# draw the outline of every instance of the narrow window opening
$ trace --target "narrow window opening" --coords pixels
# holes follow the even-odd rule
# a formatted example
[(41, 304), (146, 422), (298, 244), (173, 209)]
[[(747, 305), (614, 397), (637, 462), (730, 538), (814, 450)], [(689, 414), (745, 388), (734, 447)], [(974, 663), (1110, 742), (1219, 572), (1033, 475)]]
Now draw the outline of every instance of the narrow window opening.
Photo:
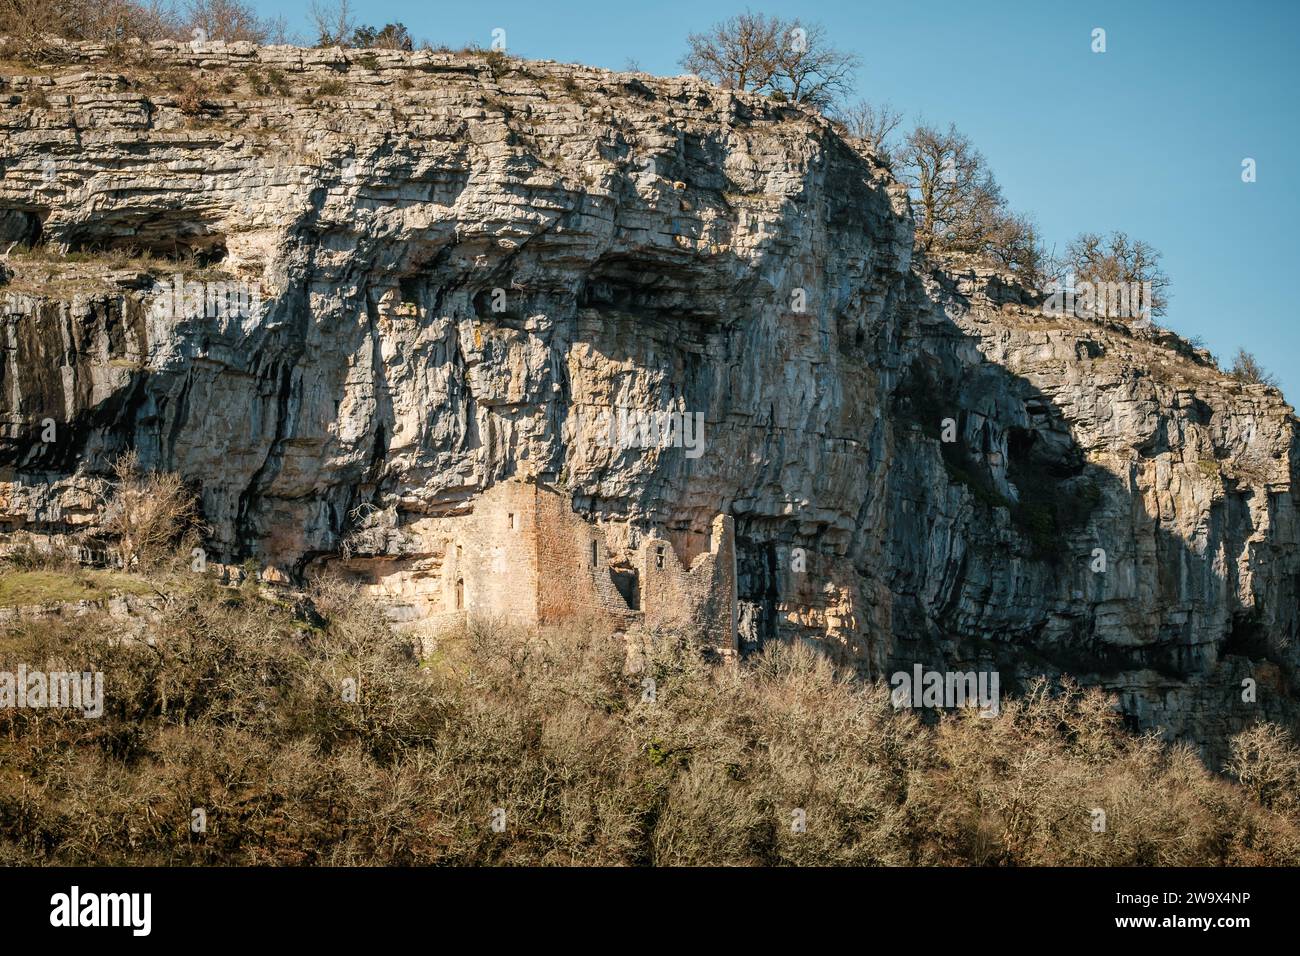
[(655, 560), (656, 568), (662, 570), (664, 566), (664, 556), (665, 552), (663, 546), (657, 546), (656, 549)]
[(455, 587), (455, 606), (457, 610), (463, 609), (464, 605), (464, 584), (463, 579), (457, 579)]
[(592, 540), (590, 548), (590, 563), (592, 567), (596, 567), (598, 564), (599, 555), (598, 546), (598, 542)]

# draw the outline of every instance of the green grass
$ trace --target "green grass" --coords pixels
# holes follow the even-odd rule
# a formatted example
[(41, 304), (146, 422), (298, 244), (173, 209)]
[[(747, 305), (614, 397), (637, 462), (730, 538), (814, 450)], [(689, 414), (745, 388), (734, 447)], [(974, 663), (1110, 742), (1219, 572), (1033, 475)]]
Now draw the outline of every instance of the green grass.
[(139, 594), (152, 593), (150, 586), (139, 578), (120, 572), (97, 570), (82, 570), (71, 572), (34, 570), (0, 572), (0, 607), (49, 604), (102, 599), (116, 592)]

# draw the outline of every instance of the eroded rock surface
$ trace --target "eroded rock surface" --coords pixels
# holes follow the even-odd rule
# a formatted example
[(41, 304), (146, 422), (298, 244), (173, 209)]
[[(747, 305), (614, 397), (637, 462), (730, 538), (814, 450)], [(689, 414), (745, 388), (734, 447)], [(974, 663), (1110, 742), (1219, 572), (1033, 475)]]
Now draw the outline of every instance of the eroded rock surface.
[[(71, 64), (3, 75), (0, 240), (34, 247), (7, 256), (0, 319), (0, 527), (11, 539), (94, 531), (98, 492), (116, 454), (134, 446), (147, 466), (179, 471), (199, 485), (214, 560), (256, 560), (291, 578), (331, 561), (409, 569), (410, 608), (442, 599), (441, 554), (429, 531), (503, 481), (534, 482), (571, 499), (575, 512), (602, 529), (612, 553), (666, 535), (688, 563), (720, 514), (734, 517), (741, 649), (799, 636), (872, 678), (912, 667), (1000, 670), (1004, 693), (1042, 672), (1113, 688), (1136, 725), (1200, 744), (1217, 760), (1227, 734), (1259, 719), (1294, 715), (1300, 541), (1296, 510), (1297, 420), (1278, 392), (1229, 380), (1206, 357), (1161, 331), (1044, 315), (1038, 297), (987, 269), (913, 261), (906, 195), (885, 166), (838, 137), (820, 116), (701, 83), (486, 56), (233, 46), (161, 46), (144, 55), (82, 47)], [(702, 452), (594, 441), (586, 424), (619, 410), (704, 416)], [(187, 315), (184, 282), (238, 287), (248, 308), (224, 315)], [(1258, 684), (1256, 703), (1242, 701), (1244, 679)], [(158, 308), (163, 283), (178, 293)]]

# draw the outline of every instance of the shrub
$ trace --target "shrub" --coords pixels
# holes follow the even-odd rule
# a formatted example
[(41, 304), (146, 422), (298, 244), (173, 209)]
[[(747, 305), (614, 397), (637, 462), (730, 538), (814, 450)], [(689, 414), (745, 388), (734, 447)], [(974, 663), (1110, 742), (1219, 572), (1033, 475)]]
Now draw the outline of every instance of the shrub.
[(102, 523), (105, 532), (116, 539), (123, 567), (155, 567), (174, 554), (186, 533), (197, 530), (199, 516), (196, 499), (179, 476), (171, 473), (146, 473), (141, 470), (137, 454), (131, 450), (119, 457), (114, 466), (115, 483), (104, 509)]
[(287, 96), (293, 89), (284, 74), (275, 68), (269, 68), (264, 71), (254, 68), (248, 68), (243, 72), (253, 94), (260, 96), (267, 96), (273, 93), (279, 96)]
[(1234, 378), (1246, 384), (1262, 384), (1272, 387), (1277, 387), (1277, 379), (1273, 375), (1266, 371), (1253, 354), (1243, 349), (1239, 349), (1229, 373)]
[[(989, 720), (958, 712), (927, 726), (909, 711), (894, 712), (885, 686), (850, 681), (809, 647), (773, 645), (737, 666), (711, 666), (688, 640), (628, 635), (641, 652), (639, 670), (630, 673), (627, 642), (585, 624), (535, 631), (478, 621), (430, 640), (421, 660), (413, 636), (389, 629), (380, 609), (349, 586), (326, 580), (288, 601), (245, 595), (194, 574), (164, 582), (171, 597), (148, 622), (97, 615), (11, 621), (0, 632), (0, 670), (25, 662), (105, 672), (105, 712), (94, 721), (58, 711), (0, 709), (0, 861), (31, 864), (655, 864), (718, 865), (901, 864), (1108, 865), (1296, 863), (1300, 858), (1294, 791), (1298, 753), (1287, 737), (1263, 726), (1233, 746), (1240, 786), (1210, 775), (1188, 751), (1129, 735), (1102, 693), (1036, 683)], [(194, 808), (206, 811), (207, 832), (195, 835), (188, 826)], [(1092, 810), (1105, 809), (1107, 830), (1094, 833)], [(488, 825), (497, 809), (505, 811), (504, 834)]]
[(1300, 756), (1288, 731), (1276, 725), (1259, 724), (1236, 736), (1231, 743), (1231, 755), (1228, 771), (1265, 807), (1284, 806), (1293, 811), (1300, 806)]
[(305, 91), (300, 98), (304, 104), (311, 105), (323, 97), (335, 97), (344, 95), (347, 91), (347, 85), (341, 80), (332, 79), (322, 82), (313, 90)]
[(206, 87), (198, 81), (192, 80), (184, 85), (177, 95), (177, 105), (181, 112), (187, 116), (194, 116), (202, 114), (206, 108), (204, 96), (207, 91)]
[(484, 52), (484, 59), (494, 79), (498, 79), (510, 70), (510, 59), (508, 55), (498, 50), (492, 49)]

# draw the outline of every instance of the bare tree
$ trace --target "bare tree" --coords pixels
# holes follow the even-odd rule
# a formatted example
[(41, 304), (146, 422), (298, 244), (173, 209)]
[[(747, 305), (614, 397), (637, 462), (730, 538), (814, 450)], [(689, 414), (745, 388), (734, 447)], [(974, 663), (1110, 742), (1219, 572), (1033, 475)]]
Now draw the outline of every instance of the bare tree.
[(356, 20), (351, 11), (349, 0), (310, 0), (310, 17), (317, 32), (317, 47), (348, 46), (357, 26)]
[(1077, 279), (1094, 283), (1151, 283), (1151, 314), (1164, 315), (1167, 308), (1167, 291), (1171, 281), (1158, 264), (1162, 254), (1143, 240), (1132, 240), (1123, 232), (1116, 231), (1105, 237), (1090, 233), (1081, 234), (1068, 245), (1061, 263), (1063, 270), (1073, 273)]
[(1032, 288), (1041, 290), (1052, 275), (1052, 265), (1032, 220), (1026, 215), (999, 209), (991, 218), (986, 228), (983, 245), (983, 250), (988, 257), (1015, 275)]
[(1246, 384), (1262, 384), (1276, 388), (1278, 383), (1276, 377), (1264, 369), (1253, 354), (1243, 349), (1239, 349), (1234, 359), (1233, 365), (1230, 371), (1231, 376)]
[(761, 91), (769, 87), (776, 69), (776, 51), (782, 36), (783, 22), (777, 18), (747, 12), (716, 24), (703, 33), (690, 34), (688, 38), (689, 52), (680, 60), (683, 68), (727, 89)]
[(923, 249), (974, 253), (980, 251), (991, 228), (996, 224), (1004, 206), (1001, 191), (983, 157), (965, 136), (950, 125), (946, 131), (921, 124), (908, 135), (898, 157), (904, 166), (904, 178), (910, 188), (919, 217), (917, 224), (917, 239)]
[(58, 56), (57, 44), (49, 42), (51, 37), (77, 41), (83, 40), (111, 43), (137, 38), (152, 40), (177, 35), (178, 25), (170, 7), (161, 0), (142, 2), (135, 0), (0, 0), (0, 34), (4, 35), (21, 55), (37, 59), (49, 59)]
[[(1028, 288), (1043, 288), (1053, 266), (1030, 218), (1010, 210), (986, 161), (969, 139), (950, 124), (947, 131), (921, 124), (908, 134), (896, 158), (903, 179), (909, 187), (913, 201), (918, 246), (926, 252), (972, 254), (997, 265), (1017, 276)], [(860, 129), (871, 135), (885, 135), (897, 125), (897, 115), (875, 110), (868, 104), (859, 115)]]
[(118, 39), (137, 38), (147, 41), (159, 40), (176, 36), (180, 28), (179, 18), (172, 0), (108, 0), (108, 2), (95, 4), (104, 20), (115, 24), (112, 31)]
[(865, 99), (861, 99), (840, 109), (835, 117), (845, 128), (849, 136), (863, 141), (872, 152), (888, 160), (892, 158), (889, 139), (901, 124), (903, 117), (902, 112), (891, 108), (890, 104), (876, 105)]
[(239, 0), (187, 0), (183, 29), (187, 33), (193, 30), (202, 30), (208, 40), (232, 42), (238, 41), (265, 42), (269, 32), (268, 25), (262, 21), (251, 7)]
[(780, 40), (775, 49), (773, 74), (769, 84), (792, 102), (808, 104), (819, 109), (831, 108), (852, 89), (852, 73), (861, 63), (857, 56), (837, 49), (827, 40), (825, 28), (818, 24), (803, 25), (799, 19), (782, 23)]
[(821, 109), (830, 108), (851, 89), (851, 73), (860, 63), (856, 56), (836, 49), (829, 41), (823, 26), (759, 14), (745, 13), (716, 24), (704, 33), (691, 34), (688, 38), (689, 51), (680, 62), (687, 70), (728, 89), (767, 93), (776, 99), (809, 105)]
[(188, 530), (194, 528), (198, 520), (198, 510), (195, 498), (178, 475), (171, 473), (146, 473), (141, 470), (136, 452), (130, 451), (119, 457), (114, 466), (115, 486), (104, 508), (103, 527), (117, 539), (123, 567), (130, 567), (134, 564), (146, 567), (159, 563)]
[(267, 35), (264, 43), (276, 45), (288, 45), (296, 43), (295, 36), (291, 30), (287, 18), (283, 15), (277, 15), (265, 21)]

